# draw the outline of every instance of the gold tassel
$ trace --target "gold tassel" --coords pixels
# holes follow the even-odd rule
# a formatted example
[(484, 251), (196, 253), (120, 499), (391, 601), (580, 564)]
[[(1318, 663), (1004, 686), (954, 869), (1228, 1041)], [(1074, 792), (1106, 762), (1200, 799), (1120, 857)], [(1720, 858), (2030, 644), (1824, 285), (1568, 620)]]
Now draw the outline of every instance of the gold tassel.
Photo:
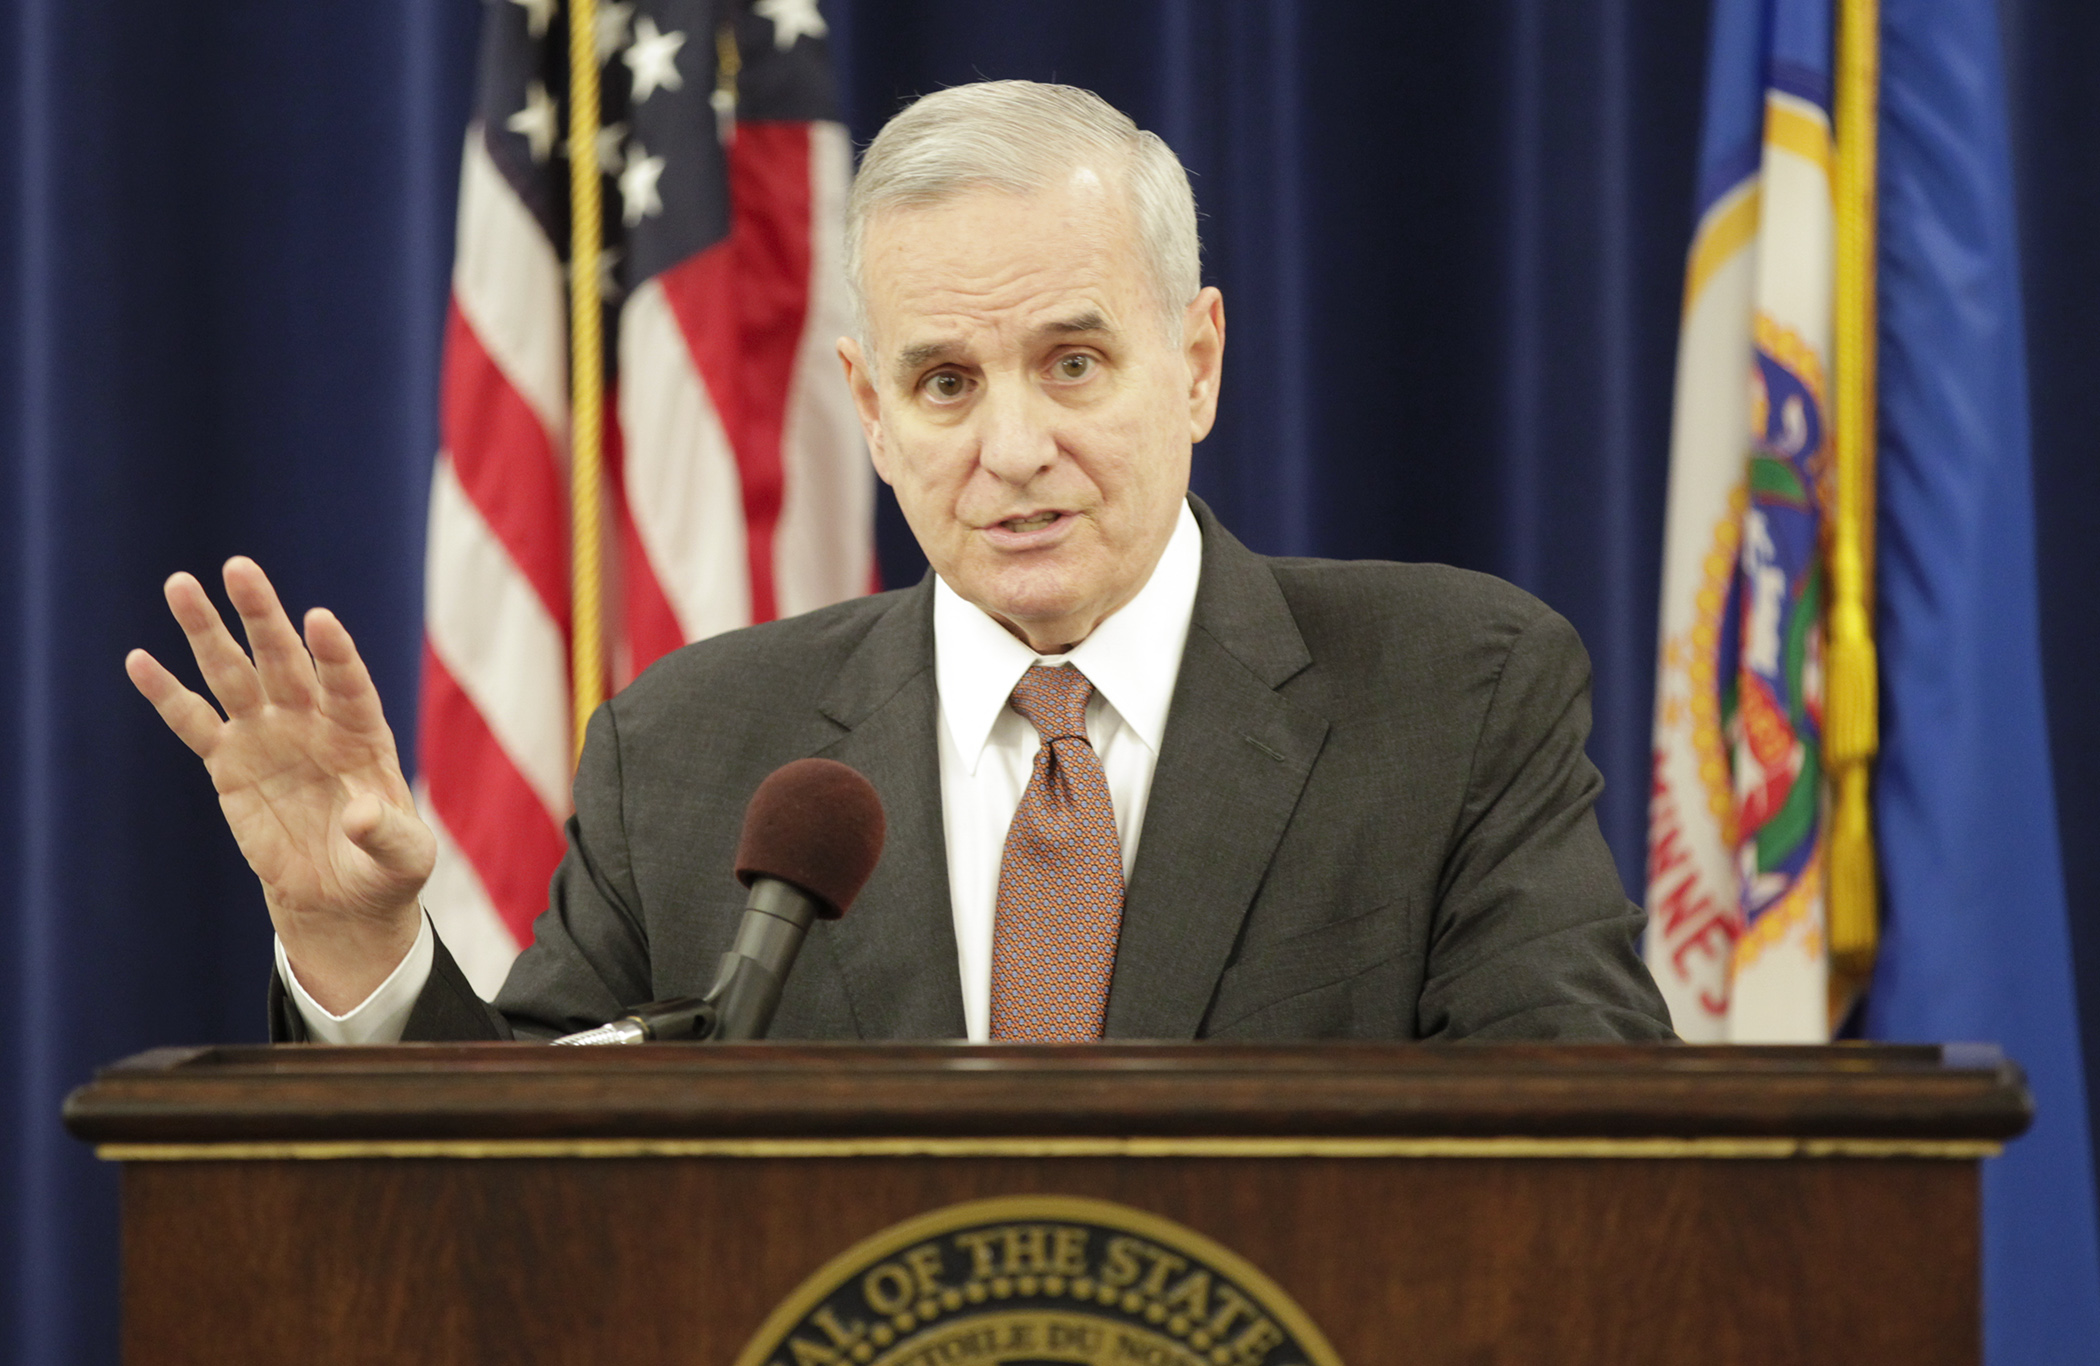
[(1835, 800), (1828, 831), (1828, 867), (1829, 946), (1834, 973), (1845, 980), (1844, 1000), (1855, 994), (1873, 968), (1878, 936), (1878, 869), (1870, 819), (1867, 765), (1859, 762), (1835, 770)]

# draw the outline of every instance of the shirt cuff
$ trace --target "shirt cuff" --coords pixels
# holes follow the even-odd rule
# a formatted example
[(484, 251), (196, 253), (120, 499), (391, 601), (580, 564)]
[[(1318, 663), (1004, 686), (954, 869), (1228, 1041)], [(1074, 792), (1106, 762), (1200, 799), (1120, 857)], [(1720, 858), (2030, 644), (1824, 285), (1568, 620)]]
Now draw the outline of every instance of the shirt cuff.
[(373, 993), (346, 1014), (334, 1015), (312, 998), (297, 979), (280, 938), (275, 941), (275, 968), (315, 1041), (331, 1044), (391, 1044), (399, 1041), (434, 964), (435, 935), (427, 914), (421, 914), (419, 933), (407, 955)]

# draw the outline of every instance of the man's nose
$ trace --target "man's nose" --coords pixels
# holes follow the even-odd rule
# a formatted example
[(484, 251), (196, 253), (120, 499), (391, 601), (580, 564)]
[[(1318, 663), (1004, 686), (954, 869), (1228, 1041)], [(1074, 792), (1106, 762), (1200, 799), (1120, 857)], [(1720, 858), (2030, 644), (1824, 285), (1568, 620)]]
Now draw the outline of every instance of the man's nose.
[(978, 405), (980, 465), (1003, 481), (1015, 485), (1024, 485), (1055, 461), (1058, 449), (1054, 433), (1054, 406), (1023, 380), (1002, 377), (991, 380)]

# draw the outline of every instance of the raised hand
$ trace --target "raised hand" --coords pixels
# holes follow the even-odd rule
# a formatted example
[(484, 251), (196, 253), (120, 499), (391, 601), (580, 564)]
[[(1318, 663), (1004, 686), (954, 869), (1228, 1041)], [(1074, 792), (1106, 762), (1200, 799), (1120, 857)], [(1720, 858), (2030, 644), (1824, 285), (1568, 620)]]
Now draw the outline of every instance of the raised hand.
[(435, 837), (416, 814), (379, 696), (347, 630), (326, 608), (307, 612), (303, 643), (258, 564), (238, 556), (224, 565), (225, 588), (244, 625), (252, 657), (233, 639), (197, 578), (181, 572), (166, 581), (165, 595), (221, 713), (142, 649), (127, 655), (126, 674), (178, 737), (205, 761), (232, 833), (263, 887), (270, 915), (303, 987), (332, 1013), (346, 1013), (379, 986), (408, 952), (419, 930), (418, 893), (435, 863)]

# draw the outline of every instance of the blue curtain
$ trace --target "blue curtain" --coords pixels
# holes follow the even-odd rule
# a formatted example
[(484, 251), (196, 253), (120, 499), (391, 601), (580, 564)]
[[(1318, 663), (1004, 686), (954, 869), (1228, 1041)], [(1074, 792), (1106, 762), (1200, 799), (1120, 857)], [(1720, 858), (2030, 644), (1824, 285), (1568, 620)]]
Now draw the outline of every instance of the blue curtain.
[(2056, 0), (2004, 0), (2003, 14), (2026, 331), (2043, 667), (2065, 880), (2081, 1014), (2092, 1132), (2100, 1133), (2100, 838), (2100, 708), (2093, 701), (2100, 674), (2100, 462), (2092, 454), (2100, 423), (2100, 336), (2100, 251), (2095, 251), (2094, 224), (2100, 221), (2100, 102), (2093, 98), (2093, 72), (2100, 67), (2100, 7)]
[[(407, 742), (419, 641), (421, 543), (458, 156), (472, 77), (475, 0), (379, 0), (376, 4), (171, 6), (138, 0), (15, 0), (0, 242), (6, 258), (0, 406), (8, 486), (0, 600), (0, 855), (6, 999), (2, 1355), (27, 1364), (115, 1361), (115, 1178), (59, 1128), (58, 1102), (97, 1065), (153, 1044), (260, 1038), (268, 926), (198, 766), (131, 692), (119, 665), (133, 644), (185, 658), (157, 594), (165, 574), (255, 553), (295, 605), (332, 604), (358, 635)], [(1210, 279), (1226, 290), (1232, 333), (1220, 430), (1198, 451), (1197, 486), (1244, 539), (1265, 551), (1446, 560), (1510, 576), (1574, 619), (1597, 662), (1596, 757), (1609, 783), (1602, 817), (1630, 886), (1641, 880), (1663, 474), (1705, 43), (1704, 5), (1675, 0), (1499, 0), (1307, 6), (1280, 0), (1073, 0), (1052, 6), (925, 0), (826, 0), (858, 139), (911, 94), (984, 75), (1058, 79), (1094, 87), (1170, 140), (1196, 171)], [(2090, 550), (2100, 495), (2088, 434), (2096, 429), (2100, 271), (2086, 248), (2100, 175), (2100, 118), (2085, 84), (2100, 61), (2100, 23), (2081, 0), (2006, 0), (2029, 324), (2047, 687), (2088, 1029), (2100, 1023), (2098, 723), (2084, 701), (2100, 652), (2100, 572)], [(909, 582), (919, 562), (893, 512), (884, 527), (885, 575)]]
[(120, 660), (132, 645), (185, 659), (158, 586), (177, 567), (208, 571), (237, 550), (258, 555), (297, 604), (335, 603), (358, 636), (398, 720), (412, 720), (418, 659), (424, 502), (435, 437), (435, 379), (477, 6), (398, 0), (356, 5), (214, 5), (20, 0), (13, 6), (6, 190), (5, 505), (0, 820), (7, 1102), (0, 1235), (8, 1249), (0, 1358), (41, 1365), (116, 1361), (116, 1180), (58, 1125), (60, 1099), (98, 1065), (157, 1043), (259, 1040), (270, 942), (256, 887), (221, 827), (208, 779), (125, 682)]
[(2100, 1335), (2100, 1248), (2095, 1247), (2094, 1186), (2042, 681), (2026, 351), (1999, 17), (1991, 0), (1903, 0), (1884, 9), (1880, 131), (1878, 567), (1881, 733), (1874, 813), (1886, 891), (1881, 955), (1862, 1012), (1865, 1032), (1880, 1039), (1993, 1039), (2025, 1067), (2037, 1114), (2030, 1130), (1983, 1173), (1985, 1360), (2031, 1366), (2090, 1362)]

